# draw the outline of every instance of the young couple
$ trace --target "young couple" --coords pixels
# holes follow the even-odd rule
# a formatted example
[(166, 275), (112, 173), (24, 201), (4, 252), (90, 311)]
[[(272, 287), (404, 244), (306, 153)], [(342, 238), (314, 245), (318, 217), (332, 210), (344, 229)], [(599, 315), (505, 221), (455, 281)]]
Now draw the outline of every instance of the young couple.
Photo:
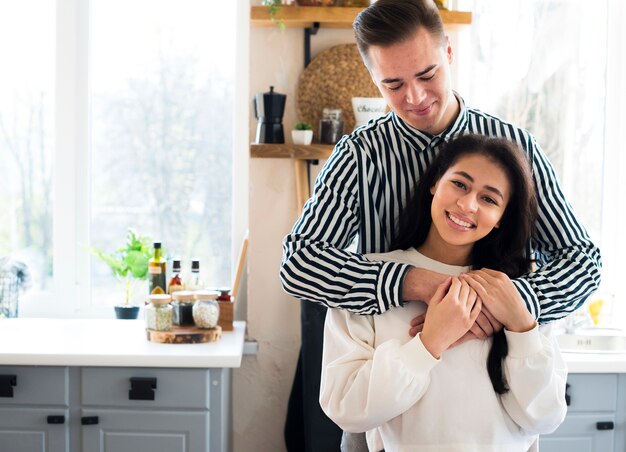
[[(543, 325), (576, 311), (600, 284), (601, 255), (564, 196), (551, 163), (532, 135), (526, 130), (466, 105), (464, 99), (452, 89), (450, 68), (454, 56), (433, 0), (377, 0), (359, 14), (354, 23), (356, 44), (376, 86), (392, 111), (341, 139), (316, 180), (314, 191), (290, 234), (284, 239), (280, 278), (285, 291), (301, 300), (302, 346), (287, 417), (286, 438), (288, 451), (338, 451), (342, 433), (319, 407), (324, 324), (328, 307), (363, 315), (365, 332), (355, 325), (354, 336), (342, 346), (360, 351), (382, 356), (377, 347), (399, 346), (395, 360), (408, 359), (410, 365), (396, 377), (370, 384), (367, 394), (370, 404), (381, 398), (402, 407), (411, 420), (419, 386), (427, 388), (421, 402), (439, 385), (442, 393), (473, 408), (425, 417), (401, 429), (404, 435), (417, 428), (421, 435), (437, 443), (443, 420), (455, 420), (462, 440), (469, 439), (467, 426), (491, 425), (492, 419), (483, 416), (495, 410), (495, 400), (502, 400), (503, 412), (499, 427), (490, 432), (478, 429), (480, 441), (505, 440), (488, 437), (493, 432), (507, 436), (518, 427), (521, 435), (548, 427), (535, 425), (521, 415), (544, 416), (543, 396), (532, 402), (530, 407), (512, 407), (513, 402), (520, 404), (516, 375), (522, 375), (530, 389), (535, 384), (524, 369), (534, 352), (545, 355), (547, 369), (560, 378), (562, 370), (557, 356), (550, 353), (544, 336), (528, 320), (532, 319)], [(477, 239), (485, 223), (458, 209), (448, 214), (433, 211), (433, 219), (415, 218), (422, 210), (407, 207), (417, 184), (448, 143), (461, 136), (474, 134), (505, 139), (519, 147), (532, 166), (532, 183), (537, 193), (537, 213), (527, 254), (512, 256), (502, 250), (522, 250), (525, 246), (504, 241), (502, 249), (487, 243), (505, 229), (509, 237), (528, 238), (530, 234), (521, 228), (533, 213), (522, 207), (504, 207), (503, 198), (489, 190), (489, 197), (505, 212), (481, 241)], [(487, 338), (504, 325), (510, 353), (502, 365), (506, 378), (500, 397), (492, 387), (491, 405), (472, 397), (482, 391), (466, 374), (481, 375), (488, 342), (466, 341), (462, 346), (449, 348), (449, 343), (474, 320), (467, 337)], [(432, 301), (421, 337), (411, 341), (420, 327), (414, 327), (407, 336), (410, 315), (420, 312), (414, 300)], [(479, 367), (463, 369), (452, 382), (431, 372), (444, 372), (451, 358), (458, 355)], [(367, 336), (373, 327), (386, 324), (387, 319), (397, 319), (391, 328), (400, 336), (388, 341)], [(345, 359), (327, 354), (323, 402), (329, 405), (328, 392), (333, 361)], [(433, 195), (445, 179), (446, 168), (432, 183), (421, 186)], [(397, 219), (406, 217), (415, 229), (398, 236)], [(527, 186), (504, 173), (511, 195)], [(458, 248), (444, 229), (471, 239)], [(492, 357), (489, 375), (498, 388), (498, 360)], [(412, 250), (390, 256), (372, 255), (419, 246), (421, 251)], [(344, 316), (348, 328), (348, 313), (332, 312), (331, 326)], [(383, 428), (379, 435), (400, 427), (402, 417)], [(516, 225), (504, 224), (513, 209), (520, 217)], [(414, 401), (403, 397), (407, 387), (413, 388)], [(536, 270), (527, 271), (529, 257), (535, 258)], [(375, 427), (384, 416), (364, 426)], [(326, 406), (340, 411), (348, 405)], [(348, 247), (356, 240), (356, 253)], [(495, 346), (504, 344), (496, 335)], [(335, 387), (339, 397), (348, 396)], [(518, 308), (524, 305), (530, 316)], [(503, 171), (509, 166), (496, 164)], [(431, 222), (434, 236), (429, 236)], [(454, 316), (448, 311), (463, 312)]]
[[(548, 325), (539, 327), (513, 284), (498, 285), (493, 283), (500, 271), (513, 279), (529, 272), (528, 245), (536, 218), (537, 202), (529, 167), (521, 150), (507, 140), (468, 134), (450, 142), (440, 153), (421, 179), (401, 218), (392, 252), (366, 255), (370, 260), (399, 262), (449, 275), (427, 304), (416, 301), (375, 316), (357, 315), (338, 309), (328, 310), (325, 328), (320, 403), (327, 416), (348, 432), (366, 432), (369, 451), (458, 451), (527, 452), (536, 441), (538, 435), (554, 431), (566, 416), (565, 387), (567, 370)], [(466, 337), (483, 306), (504, 329), (489, 340), (470, 340)], [(412, 338), (406, 325), (426, 310), (422, 331)]]

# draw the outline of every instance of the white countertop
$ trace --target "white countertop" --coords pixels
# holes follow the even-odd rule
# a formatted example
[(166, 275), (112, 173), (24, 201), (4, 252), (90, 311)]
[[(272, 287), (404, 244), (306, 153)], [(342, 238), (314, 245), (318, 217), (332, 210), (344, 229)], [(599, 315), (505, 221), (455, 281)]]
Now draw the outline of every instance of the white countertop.
[[(198, 368), (239, 367), (241, 363), (245, 332), (245, 322), (235, 321), (233, 332), (223, 332), (220, 340), (214, 343), (194, 344), (164, 344), (152, 343), (146, 339), (145, 324), (142, 320), (88, 319), (17, 318), (0, 320), (0, 365), (94, 366), (135, 367), (179, 367)], [(570, 373), (626, 373), (626, 353), (563, 353)]]
[(17, 318), (0, 320), (0, 365), (90, 366), (211, 368), (236, 367), (241, 366), (245, 329), (245, 322), (234, 321), (234, 331), (223, 332), (220, 340), (212, 343), (190, 344), (167, 344), (153, 343), (146, 339), (145, 320), (88, 319), (54, 319)]
[(626, 353), (562, 353), (567, 364), (569, 373), (626, 373)]

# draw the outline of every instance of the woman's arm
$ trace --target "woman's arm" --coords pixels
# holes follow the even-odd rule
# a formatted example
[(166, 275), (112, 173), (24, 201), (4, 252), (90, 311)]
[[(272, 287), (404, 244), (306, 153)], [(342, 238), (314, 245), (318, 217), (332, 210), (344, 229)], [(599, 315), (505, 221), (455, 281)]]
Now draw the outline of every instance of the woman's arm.
[(524, 333), (516, 333), (505, 331), (509, 348), (509, 352), (504, 364), (504, 370), (510, 391), (501, 396), (503, 406), (512, 419), (526, 432), (531, 435), (552, 433), (564, 420), (567, 410), (565, 399), (565, 391), (567, 375), (567, 367), (560, 352), (555, 339), (550, 330), (551, 325), (536, 328)]
[(567, 368), (555, 340), (551, 334), (551, 326), (545, 326), (540, 330), (531, 314), (525, 309), (525, 304), (511, 280), (502, 273), (487, 269), (474, 271), (462, 276), (476, 291), (483, 303), (504, 326), (508, 347), (508, 354), (503, 363), (503, 369), (509, 391), (500, 397), (506, 411), (517, 424), (529, 434), (545, 434), (554, 431), (564, 419), (566, 413), (565, 396), (565, 387), (567, 375)]
[(336, 423), (346, 431), (359, 432), (370, 430), (405, 412), (420, 399), (428, 387), (430, 380), (430, 371), (438, 362), (438, 356), (466, 332), (473, 323), (480, 309), (480, 302), (471, 288), (457, 278), (450, 278), (441, 285), (431, 300), (423, 333), (403, 344), (398, 340), (389, 340), (375, 347), (374, 318), (354, 315), (341, 310), (329, 310), (326, 317), (320, 396), (320, 404), (325, 413)]
[(428, 387), (430, 380), (430, 370), (439, 362), (424, 348), (419, 336), (402, 345), (399, 340), (390, 340), (374, 348), (374, 319), (370, 316), (353, 315), (344, 310), (330, 309), (326, 316), (320, 397), (320, 404), (324, 412), (338, 425), (344, 430), (352, 432), (363, 432), (377, 427), (406, 411), (420, 399)]

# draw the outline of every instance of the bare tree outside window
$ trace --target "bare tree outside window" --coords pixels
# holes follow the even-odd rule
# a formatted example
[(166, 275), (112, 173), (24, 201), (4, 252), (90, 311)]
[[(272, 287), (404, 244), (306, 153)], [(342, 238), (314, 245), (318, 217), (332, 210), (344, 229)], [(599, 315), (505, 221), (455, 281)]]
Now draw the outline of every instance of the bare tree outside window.
[[(231, 185), (234, 44), (234, 7), (220, 3), (219, 9), (225, 12), (223, 27), (210, 26), (203, 14), (216, 9), (214, 2), (184, 1), (172, 9), (172, 2), (149, 2), (151, 22), (146, 23), (144, 1), (125, 2), (94, 1), (94, 33), (92, 78), (91, 241), (100, 248), (115, 249), (129, 226), (162, 242), (168, 257), (182, 258), (184, 268), (188, 270), (192, 258), (200, 258), (204, 282), (212, 287), (229, 286), (231, 274)], [(92, 294), (96, 303), (114, 303), (118, 290), (111, 290), (115, 282), (107, 268), (96, 261), (92, 261)], [(112, 25), (123, 38), (111, 42), (107, 31)], [(126, 20), (117, 23), (118, 8), (123, 8)], [(137, 33), (139, 22), (143, 28)]]

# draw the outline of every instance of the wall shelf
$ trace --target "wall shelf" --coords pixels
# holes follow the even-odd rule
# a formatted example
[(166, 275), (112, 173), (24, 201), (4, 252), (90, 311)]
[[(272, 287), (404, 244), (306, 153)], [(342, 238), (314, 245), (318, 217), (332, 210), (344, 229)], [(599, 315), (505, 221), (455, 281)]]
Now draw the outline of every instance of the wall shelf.
[[(351, 28), (354, 20), (357, 15), (363, 8), (357, 7), (317, 7), (295, 6), (283, 6), (277, 14), (277, 20), (282, 20), (286, 27), (299, 28), (306, 28), (313, 27), (315, 23), (319, 23), (320, 27), (329, 28)], [(464, 11), (439, 10), (444, 24), (449, 25), (464, 25), (471, 24), (472, 18), (472, 13)], [(251, 24), (254, 26), (277, 26), (270, 20), (267, 6), (251, 6)]]
[(304, 160), (318, 160), (327, 159), (333, 151), (335, 145), (319, 144), (304, 145), (286, 144), (256, 144), (254, 143), (250, 145), (250, 158), (290, 158)]

